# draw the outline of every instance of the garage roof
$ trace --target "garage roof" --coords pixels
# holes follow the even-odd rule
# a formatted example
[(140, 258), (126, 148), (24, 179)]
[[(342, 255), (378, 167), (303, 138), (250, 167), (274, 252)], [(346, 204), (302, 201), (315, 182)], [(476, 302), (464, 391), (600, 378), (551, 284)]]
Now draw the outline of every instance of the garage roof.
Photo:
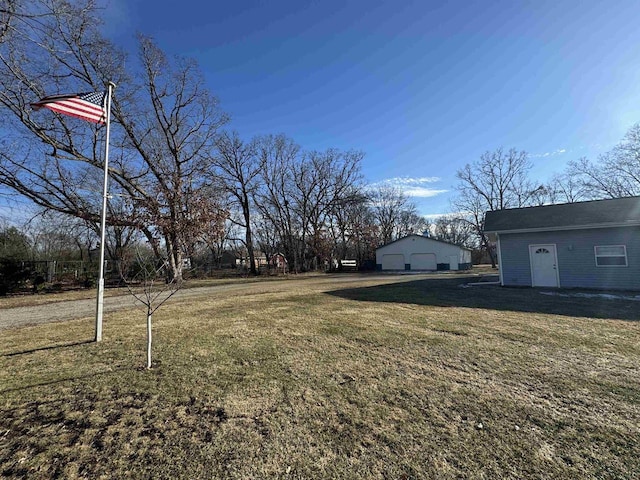
[(471, 251), (471, 249), (453, 243), (435, 239), (434, 238), (416, 234), (411, 234), (388, 243), (384, 245), (377, 248), (376, 250), (378, 250), (386, 247), (402, 240), (412, 237), (417, 237), (421, 239), (453, 246), (466, 250)]
[(521, 231), (563, 230), (570, 229), (615, 227), (640, 225), (640, 196), (570, 203), (493, 211), (486, 212), (485, 233), (497, 233)]

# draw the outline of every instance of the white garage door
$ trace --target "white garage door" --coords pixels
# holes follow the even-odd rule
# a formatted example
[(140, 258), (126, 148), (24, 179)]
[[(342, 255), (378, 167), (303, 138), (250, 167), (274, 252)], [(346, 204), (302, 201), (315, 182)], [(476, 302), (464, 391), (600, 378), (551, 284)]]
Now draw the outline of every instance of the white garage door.
[(403, 254), (384, 254), (382, 257), (382, 270), (405, 270), (404, 256)]
[(436, 255), (433, 253), (415, 253), (411, 255), (411, 270), (436, 270), (437, 268)]

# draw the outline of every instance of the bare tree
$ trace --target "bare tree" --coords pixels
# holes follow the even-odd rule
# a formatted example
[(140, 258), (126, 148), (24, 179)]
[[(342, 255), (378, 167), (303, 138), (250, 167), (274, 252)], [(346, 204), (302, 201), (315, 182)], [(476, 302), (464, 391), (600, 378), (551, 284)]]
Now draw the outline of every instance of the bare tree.
[(138, 302), (142, 304), (146, 314), (147, 337), (146, 346), (146, 366), (148, 370), (152, 367), (152, 315), (181, 288), (182, 282), (175, 278), (169, 271), (168, 262), (159, 262), (155, 256), (138, 248), (132, 262), (122, 269), (124, 281), (130, 293)]
[[(108, 257), (115, 263), (120, 276), (121, 265), (127, 263), (128, 259), (133, 253), (134, 247), (138, 244), (141, 239), (141, 234), (140, 230), (134, 226), (115, 223), (106, 227), (105, 245)], [(109, 218), (125, 218), (129, 215), (126, 203), (118, 199), (112, 198), (108, 205), (108, 214)], [(96, 238), (100, 239), (100, 224), (91, 222), (84, 222), (89, 224), (95, 234)]]
[(363, 156), (361, 152), (330, 149), (323, 151), (303, 151), (290, 139), (281, 135), (263, 137), (255, 140), (260, 161), (260, 187), (254, 196), (264, 228), (267, 222), (271, 225), (292, 271), (296, 272), (319, 267), (331, 256), (333, 242), (329, 230), (332, 216), (335, 210), (357, 196), (360, 182), (360, 162)]
[(7, 35), (11, 26), (13, 20), (16, 13), (17, 5), (16, 6), (17, 0), (4, 0), (0, 5), (0, 43), (2, 43)]
[(477, 248), (477, 235), (472, 223), (469, 220), (458, 215), (451, 214), (438, 217), (434, 223), (433, 230), (433, 238), (469, 248)]
[(259, 216), (255, 221), (255, 235), (256, 245), (264, 255), (268, 264), (270, 264), (272, 258), (275, 254), (280, 253), (281, 247), (280, 240), (276, 234), (276, 230), (268, 219)]
[(149, 38), (140, 37), (141, 62), (144, 69), (144, 90), (148, 103), (125, 98), (123, 102), (117, 101), (117, 117), (125, 133), (123, 151), (131, 150), (140, 160), (137, 169), (132, 169), (126, 157), (119, 161), (116, 179), (124, 179), (118, 182), (134, 200), (138, 217), (147, 220), (142, 230), (153, 245), (163, 242), (172, 274), (177, 282), (181, 280), (184, 255), (195, 242), (202, 230), (213, 222), (220, 221), (224, 214), (206, 179), (210, 164), (210, 155), (218, 130), (227, 120), (227, 116), (218, 110), (217, 101), (206, 89), (200, 72), (194, 62), (182, 59), (170, 62)]
[(217, 138), (216, 143), (217, 154), (214, 163), (215, 169), (211, 172), (215, 179), (220, 179), (221, 187), (233, 198), (231, 208), (238, 208), (241, 213), (241, 220), (235, 220), (234, 216), (229, 216), (230, 220), (236, 222), (244, 231), (244, 244), (247, 250), (249, 258), (249, 269), (251, 274), (257, 274), (252, 233), (252, 201), (258, 186), (258, 176), (261, 169), (254, 142), (245, 142), (241, 140), (237, 132), (229, 133), (225, 132)]
[(330, 229), (334, 244), (335, 258), (338, 260), (355, 259), (359, 266), (367, 264), (373, 265), (375, 261), (375, 251), (379, 244), (379, 229), (369, 198), (364, 189), (356, 188), (348, 197), (347, 201), (335, 206), (330, 222)]
[(45, 208), (94, 222), (99, 218), (100, 198), (94, 186), (100, 183), (102, 130), (71, 118), (48, 112), (34, 113), (28, 108), (29, 103), (49, 93), (70, 93), (85, 90), (102, 90), (110, 79), (119, 85), (113, 100), (112, 153), (110, 160), (111, 194), (121, 194), (127, 208), (109, 216), (107, 224), (138, 228), (143, 232), (158, 256), (167, 258), (173, 276), (178, 280), (182, 277), (183, 258), (202, 227), (220, 214), (215, 203), (210, 201), (204, 177), (217, 131), (228, 119), (219, 109), (217, 99), (206, 90), (201, 73), (194, 62), (183, 59), (168, 59), (149, 38), (139, 37), (139, 62), (126, 62), (132, 74), (124, 70), (126, 54), (99, 34), (99, 13), (91, 0), (81, 0), (71, 3), (61, 0), (36, 0), (29, 3), (28, 13), (10, 29), (11, 41), (0, 42), (0, 125), (9, 133), (5, 147), (0, 153), (0, 183)]
[(425, 219), (424, 223), (418, 216), (416, 207), (404, 193), (399, 188), (390, 186), (381, 186), (371, 192), (370, 191), (371, 207), (380, 231), (380, 244), (386, 244), (410, 233), (422, 233), (427, 227)]
[(293, 184), (291, 192), (299, 222), (302, 227), (302, 246), (309, 246), (309, 260), (314, 263), (308, 267), (316, 268), (324, 262), (329, 260), (332, 248), (332, 243), (328, 230), (330, 217), (337, 205), (343, 205), (359, 194), (358, 189), (361, 177), (360, 172), (360, 162), (364, 154), (354, 151), (342, 152), (336, 149), (329, 149), (323, 152), (313, 151), (304, 153), (293, 169)]
[(69, 260), (92, 261), (91, 254), (96, 247), (99, 240), (92, 225), (78, 218), (63, 215), (49, 211), (42, 211), (25, 223), (25, 230), (31, 238), (34, 246), (34, 259), (45, 260)]
[(409, 202), (403, 211), (401, 211), (396, 228), (395, 238), (401, 238), (413, 234), (421, 235), (430, 228), (430, 222), (424, 217), (418, 214), (417, 208), (414, 203)]
[(362, 188), (355, 186), (344, 201), (334, 204), (329, 217), (328, 229), (333, 240), (334, 259), (343, 260), (354, 257), (356, 252), (355, 244), (359, 230), (357, 226), (361, 224), (358, 220), (363, 220), (368, 217), (373, 224), (373, 221), (368, 203), (368, 199)]
[(590, 190), (585, 184), (582, 174), (572, 174), (568, 173), (555, 174), (544, 188), (547, 202), (552, 204), (577, 202), (591, 199), (592, 197)]
[(403, 195), (399, 189), (385, 186), (371, 192), (370, 197), (372, 200), (372, 208), (378, 225), (380, 230), (380, 240), (381, 244), (385, 244), (394, 240), (394, 230), (401, 212), (407, 201), (407, 197)]
[(11, 38), (12, 31), (17, 30), (16, 26), (22, 21), (29, 20), (38, 20), (47, 16), (51, 15), (51, 12), (33, 7), (32, 1), (24, 0), (3, 0), (0, 3), (0, 43), (6, 41)]
[(626, 134), (622, 141), (610, 151), (600, 156), (597, 162), (592, 162), (585, 158), (579, 159), (569, 164), (567, 176), (576, 180), (579, 185), (580, 191), (584, 193), (584, 199), (615, 198), (640, 195), (640, 124), (635, 124)]
[(527, 178), (531, 165), (526, 152), (513, 149), (505, 152), (502, 147), (492, 152), (488, 151), (481, 155), (479, 161), (466, 165), (457, 171), (458, 184), (457, 188), (458, 194), (453, 201), (454, 210), (464, 212), (465, 216), (472, 225), (480, 241), (481, 247), (488, 251), (493, 268), (496, 264), (495, 254), (484, 231), (484, 224), (485, 212), (510, 208), (516, 208), (530, 205), (535, 198), (537, 189)]
[(201, 233), (200, 239), (200, 243), (204, 245), (211, 256), (215, 266), (220, 269), (222, 255), (227, 247), (231, 238), (237, 237), (236, 233), (233, 230), (238, 227), (227, 219), (226, 221), (222, 222), (215, 221), (210, 223)]
[(271, 225), (292, 271), (299, 272), (302, 268), (302, 257), (299, 249), (300, 244), (301, 226), (298, 221), (290, 195), (291, 173), (300, 152), (300, 147), (292, 140), (283, 135), (262, 137), (256, 140), (260, 164), (260, 176), (261, 188), (255, 193), (255, 204), (258, 208), (259, 215)]

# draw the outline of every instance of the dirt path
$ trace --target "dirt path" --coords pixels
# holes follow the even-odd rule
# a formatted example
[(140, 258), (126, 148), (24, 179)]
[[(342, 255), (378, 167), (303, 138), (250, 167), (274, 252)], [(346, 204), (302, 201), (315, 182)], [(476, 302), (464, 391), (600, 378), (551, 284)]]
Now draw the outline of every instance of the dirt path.
[[(211, 298), (222, 297), (230, 295), (247, 295), (257, 291), (264, 292), (281, 292), (289, 290), (294, 290), (302, 284), (306, 287), (316, 287), (319, 291), (335, 289), (341, 285), (348, 285), (356, 282), (378, 284), (416, 280), (435, 274), (403, 275), (374, 275), (343, 274), (339, 275), (327, 275), (303, 278), (299, 280), (276, 280), (265, 282), (257, 282), (210, 286), (184, 289), (177, 292), (171, 301), (180, 301), (192, 298), (204, 297)], [(96, 299), (77, 300), (65, 301), (42, 305), (0, 309), (0, 330), (94, 316), (96, 305)], [(119, 310), (140, 307), (130, 295), (104, 298), (104, 310), (105, 314)]]
[[(65, 301), (42, 305), (11, 308), (0, 310), (0, 330), (4, 329), (36, 324), (54, 322), (94, 316), (96, 307), (96, 299), (75, 300)], [(245, 294), (257, 287), (255, 283), (248, 284), (235, 284), (193, 288), (181, 290), (176, 293), (173, 299), (175, 301), (198, 297), (217, 297), (232, 294)], [(104, 298), (104, 313), (107, 314), (118, 310), (140, 308), (140, 304), (129, 294), (120, 296)], [(275, 281), (261, 284), (268, 291), (278, 291), (286, 287), (286, 282)]]

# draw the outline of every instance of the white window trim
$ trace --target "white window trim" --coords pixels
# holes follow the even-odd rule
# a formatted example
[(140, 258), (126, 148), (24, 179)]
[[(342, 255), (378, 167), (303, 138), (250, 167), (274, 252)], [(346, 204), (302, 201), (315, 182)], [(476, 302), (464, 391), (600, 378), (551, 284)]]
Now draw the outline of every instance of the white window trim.
[[(604, 268), (619, 267), (617, 268), (624, 267), (628, 267), (628, 260), (626, 248), (626, 245), (598, 245), (594, 247), (594, 254), (595, 264), (597, 268)], [(598, 258), (605, 257), (611, 258), (612, 257), (619, 258), (623, 255), (597, 255), (597, 247), (622, 247), (624, 252), (624, 257), (625, 261), (624, 265), (598, 265)]]
[(499, 234), (496, 234), (497, 240), (497, 245), (498, 265), (499, 277), (500, 285), (504, 287), (503, 266), (502, 257), (501, 246), (501, 242)]

